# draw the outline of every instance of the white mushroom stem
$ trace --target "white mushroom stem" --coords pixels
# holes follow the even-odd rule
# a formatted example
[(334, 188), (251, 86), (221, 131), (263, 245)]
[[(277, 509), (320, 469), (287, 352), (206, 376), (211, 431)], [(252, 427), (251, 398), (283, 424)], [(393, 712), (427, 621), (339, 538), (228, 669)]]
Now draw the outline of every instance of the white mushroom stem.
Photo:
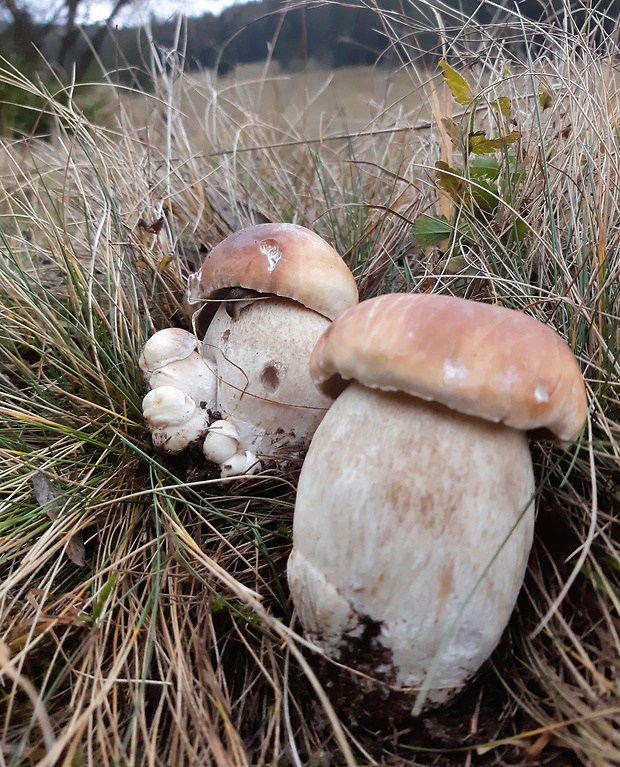
[(223, 306), (218, 310), (203, 340), (202, 352), (210, 366), (217, 371), (218, 383), (217, 404), (225, 418), (237, 427), (241, 448), (269, 458), (286, 459), (299, 457), (305, 451), (312, 435), (331, 403), (331, 399), (320, 393), (309, 378), (308, 361), (317, 339), (330, 323), (328, 319), (289, 299), (270, 298), (254, 302), (243, 309), (236, 320), (229, 316)]
[(237, 453), (239, 446), (239, 435), (235, 427), (225, 420), (217, 420), (211, 424), (203, 444), (203, 452), (206, 458), (211, 461), (218, 464), (223, 464), (229, 459)]
[(139, 362), (140, 367), (151, 390), (163, 386), (173, 387), (191, 396), (197, 404), (204, 403), (205, 408), (215, 408), (216, 380), (215, 374), (206, 361), (197, 351), (197, 340), (193, 334), (178, 328), (168, 328), (157, 332), (144, 345)]
[(204, 403), (204, 407), (214, 409), (216, 397), (216, 377), (206, 361), (194, 350), (185, 359), (170, 363), (152, 373), (149, 380), (149, 387), (153, 389), (163, 386), (172, 386), (190, 395), (198, 405)]
[(334, 659), (357, 657), (356, 667), (395, 688), (419, 687), (434, 667), (428, 703), (445, 702), (475, 673), (497, 644), (513, 609), (524, 575), (534, 527), (534, 481), (527, 439), (522, 431), (463, 415), (404, 394), (375, 391), (354, 383), (340, 395), (316, 431), (300, 475), (294, 519), (294, 548), (287, 567), (291, 593), (306, 635)]
[(195, 401), (188, 395), (175, 387), (161, 386), (150, 391), (143, 399), (143, 413), (149, 429), (152, 433), (153, 445), (164, 452), (177, 453), (184, 449), (192, 442), (204, 436), (208, 427), (208, 414), (204, 409), (197, 407)]

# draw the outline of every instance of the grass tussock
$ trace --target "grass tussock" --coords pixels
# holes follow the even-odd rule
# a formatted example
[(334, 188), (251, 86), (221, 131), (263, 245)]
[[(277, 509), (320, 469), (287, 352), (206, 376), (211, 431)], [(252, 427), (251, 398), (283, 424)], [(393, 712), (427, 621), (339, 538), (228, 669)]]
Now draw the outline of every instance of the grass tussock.
[[(178, 57), (152, 50), (154, 93), (114, 96), (114, 121), (104, 129), (89, 122), (71, 98), (57, 99), (3, 64), (0, 78), (43, 100), (56, 128), (48, 139), (5, 139), (0, 146), (0, 457), (0, 765), (102, 765), (459, 764), (616, 764), (620, 750), (620, 618), (618, 285), (620, 273), (620, 218), (617, 47), (601, 16), (537, 26), (512, 16), (499, 37), (459, 16), (442, 18), (442, 54), (471, 86), (473, 101), (457, 105), (437, 66), (419, 58), (413, 22), (384, 11), (376, 18), (390, 33), (414, 88), (425, 95), (419, 111), (384, 99), (364, 128), (307, 136), (301, 119), (258, 116), (261, 83), (233, 93), (210, 84), (199, 107), (188, 94)], [(552, 325), (568, 340), (580, 361), (592, 403), (589, 427), (577, 447), (534, 444), (539, 493), (537, 534), (524, 589), (508, 631), (485, 671), (453, 708), (393, 729), (348, 720), (334, 711), (291, 614), (284, 569), (290, 548), (295, 476), (264, 475), (229, 484), (206, 479), (191, 457), (170, 461), (154, 453), (140, 413), (144, 387), (136, 364), (142, 343), (158, 328), (186, 323), (181, 300), (186, 277), (200, 264), (201, 252), (244, 224), (283, 219), (310, 226), (332, 242), (355, 271), (363, 298), (391, 290), (447, 292), (521, 309)], [(479, 130), (492, 137), (520, 134), (486, 155), (487, 173), (468, 149), (468, 135)], [(149, 123), (138, 120), (135, 99), (144, 101)], [(502, 117), (493, 103), (509, 98), (509, 114)]]

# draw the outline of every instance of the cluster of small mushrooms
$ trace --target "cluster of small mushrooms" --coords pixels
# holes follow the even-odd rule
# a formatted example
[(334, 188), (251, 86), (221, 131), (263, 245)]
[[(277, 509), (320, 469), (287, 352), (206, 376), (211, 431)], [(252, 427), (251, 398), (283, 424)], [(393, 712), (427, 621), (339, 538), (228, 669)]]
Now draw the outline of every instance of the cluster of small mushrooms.
[[(143, 403), (155, 446), (173, 453), (199, 438), (208, 459), (220, 464), (223, 477), (258, 471), (263, 458), (303, 459), (297, 492), (288, 578), (293, 602), (307, 638), (330, 659), (351, 665), (389, 691), (415, 692), (427, 684), (426, 707), (447, 703), (477, 671), (500, 640), (521, 588), (533, 536), (535, 486), (527, 432), (543, 430), (565, 442), (579, 438), (588, 413), (583, 375), (568, 345), (550, 328), (521, 312), (443, 295), (393, 294), (358, 303), (354, 280), (335, 250), (303, 227), (269, 223), (237, 232), (212, 250), (189, 292), (194, 302), (217, 302), (202, 342), (193, 334), (170, 328), (154, 335), (143, 348), (142, 365), (151, 389)], [(214, 410), (222, 416), (210, 423)]]

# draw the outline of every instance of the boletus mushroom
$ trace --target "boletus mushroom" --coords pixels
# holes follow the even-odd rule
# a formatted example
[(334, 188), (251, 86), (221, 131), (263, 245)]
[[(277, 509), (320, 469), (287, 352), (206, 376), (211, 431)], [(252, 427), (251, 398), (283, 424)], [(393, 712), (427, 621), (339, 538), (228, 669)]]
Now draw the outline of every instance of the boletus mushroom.
[(301, 457), (332, 400), (313, 385), (308, 374), (308, 361), (316, 341), (334, 318), (358, 301), (356, 282), (340, 255), (322, 238), (304, 227), (283, 223), (256, 225), (234, 233), (210, 251), (190, 289), (192, 303), (202, 300), (207, 314), (215, 301), (218, 307), (206, 330), (202, 343), (202, 353), (217, 377), (217, 406), (223, 418), (233, 424), (239, 436), (239, 452), (248, 451), (260, 459), (293, 460)]
[(533, 535), (535, 482), (526, 431), (544, 429), (563, 440), (578, 438), (587, 415), (585, 387), (577, 362), (567, 344), (551, 328), (517, 311), (447, 296), (399, 294), (373, 298), (343, 313), (321, 336), (309, 362), (312, 379), (326, 394), (345, 387), (314, 434), (301, 472), (294, 515), (293, 548), (287, 571), (293, 601), (305, 634), (331, 658), (363, 672), (384, 695), (395, 690), (408, 701), (424, 684), (427, 708), (447, 701), (473, 676), (497, 644), (511, 614), (523, 580)]

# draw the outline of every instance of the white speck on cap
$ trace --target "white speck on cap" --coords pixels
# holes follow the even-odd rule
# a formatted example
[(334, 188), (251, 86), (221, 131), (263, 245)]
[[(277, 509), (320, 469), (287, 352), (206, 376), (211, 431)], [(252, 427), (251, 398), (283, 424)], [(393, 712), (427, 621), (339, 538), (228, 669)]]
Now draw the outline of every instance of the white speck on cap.
[(282, 256), (282, 252), (275, 240), (267, 239), (260, 244), (259, 248), (262, 253), (267, 256), (268, 262), (268, 272), (273, 272), (273, 271), (280, 260)]
[(454, 362), (447, 358), (444, 362), (444, 381), (461, 380), (465, 378), (468, 372), (466, 367)]

